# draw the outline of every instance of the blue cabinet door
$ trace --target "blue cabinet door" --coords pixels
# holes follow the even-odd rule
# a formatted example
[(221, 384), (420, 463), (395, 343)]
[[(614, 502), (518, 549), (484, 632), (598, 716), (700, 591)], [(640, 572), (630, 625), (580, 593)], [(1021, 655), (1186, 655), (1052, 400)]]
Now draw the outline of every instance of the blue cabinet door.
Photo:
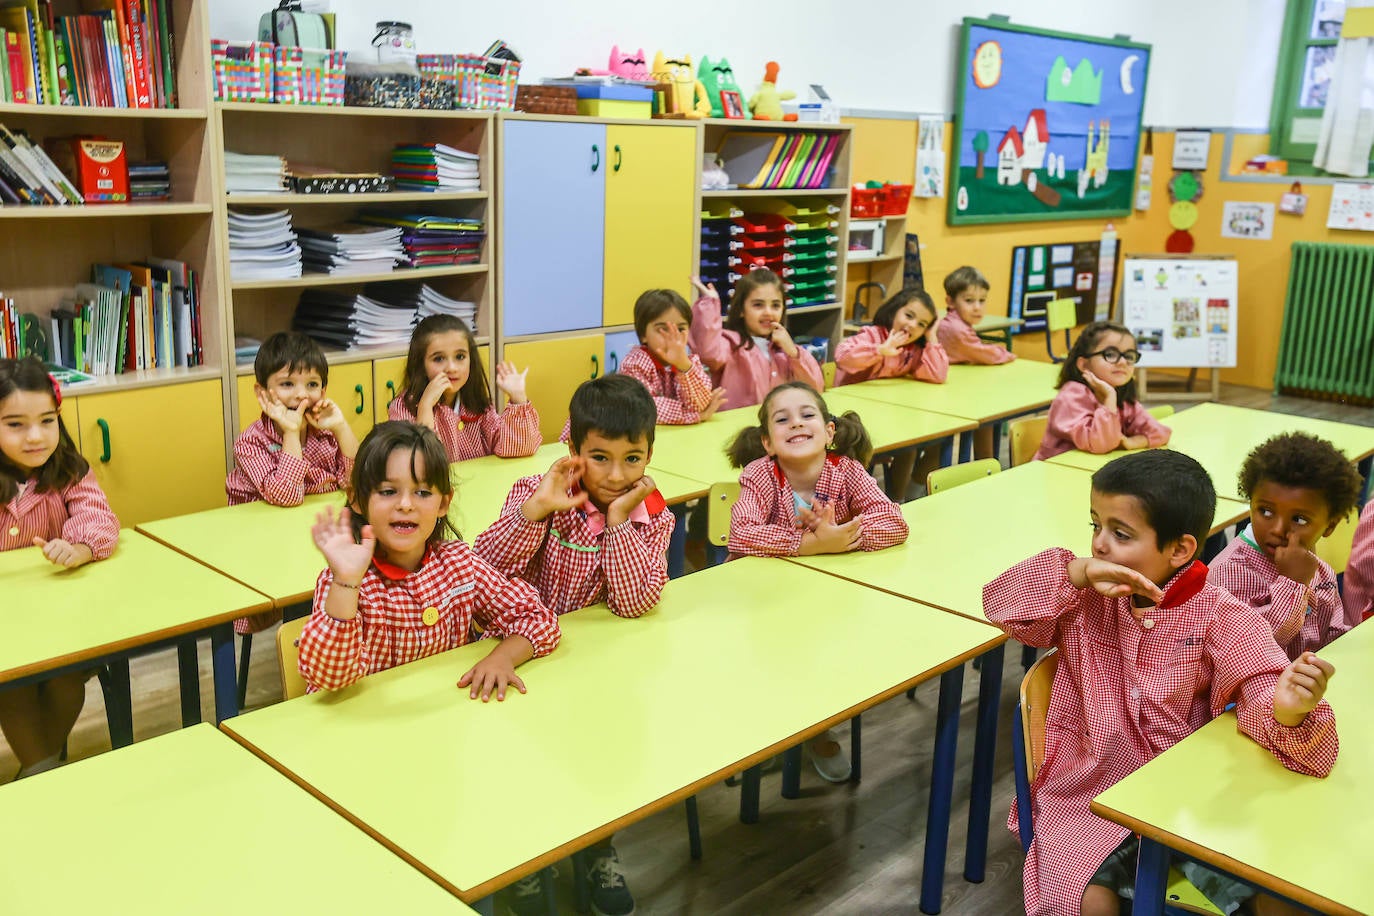
[(604, 177), (609, 161), (605, 147), (605, 126), (597, 124), (505, 121), (503, 125), (501, 245), (503, 334), (511, 336), (600, 327), (602, 322), (605, 194)]
[(618, 332), (605, 334), (605, 367), (608, 372), (618, 372), (620, 364), (632, 348), (639, 344), (639, 338), (634, 330)]

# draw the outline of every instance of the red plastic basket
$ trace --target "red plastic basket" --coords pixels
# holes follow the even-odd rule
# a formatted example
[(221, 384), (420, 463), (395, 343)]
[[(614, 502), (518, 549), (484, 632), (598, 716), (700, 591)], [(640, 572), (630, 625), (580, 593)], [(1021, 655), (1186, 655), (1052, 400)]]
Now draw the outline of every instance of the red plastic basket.
[(883, 188), (862, 188), (856, 187), (851, 190), (851, 216), (858, 218), (876, 217), (882, 214), (882, 206)]
[(881, 194), (880, 215), (889, 216), (905, 216), (907, 212), (914, 185), (908, 184), (888, 184), (884, 185), (880, 190)]

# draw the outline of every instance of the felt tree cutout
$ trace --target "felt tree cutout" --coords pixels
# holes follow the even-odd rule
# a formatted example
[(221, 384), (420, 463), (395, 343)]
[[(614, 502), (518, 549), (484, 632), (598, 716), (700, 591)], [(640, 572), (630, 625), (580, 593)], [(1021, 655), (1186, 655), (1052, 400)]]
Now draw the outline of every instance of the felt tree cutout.
[(975, 135), (972, 141), (972, 147), (976, 154), (976, 166), (975, 179), (981, 179), (984, 177), (984, 157), (989, 147), (990, 140), (988, 135), (985, 131), (979, 130)]

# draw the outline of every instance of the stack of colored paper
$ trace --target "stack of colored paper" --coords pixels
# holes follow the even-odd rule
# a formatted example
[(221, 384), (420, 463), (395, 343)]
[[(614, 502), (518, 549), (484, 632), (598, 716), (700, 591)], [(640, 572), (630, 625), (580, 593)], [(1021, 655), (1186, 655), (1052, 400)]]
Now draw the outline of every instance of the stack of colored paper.
[(412, 267), (450, 266), (480, 263), (485, 233), (481, 219), (414, 214), (399, 216), (365, 214), (359, 217), (359, 222), (375, 226), (396, 227), (401, 233), (401, 242), (404, 247), (406, 263)]
[(438, 143), (396, 145), (392, 155), (392, 169), (398, 191), (436, 191), (459, 192), (480, 190), (479, 156)]

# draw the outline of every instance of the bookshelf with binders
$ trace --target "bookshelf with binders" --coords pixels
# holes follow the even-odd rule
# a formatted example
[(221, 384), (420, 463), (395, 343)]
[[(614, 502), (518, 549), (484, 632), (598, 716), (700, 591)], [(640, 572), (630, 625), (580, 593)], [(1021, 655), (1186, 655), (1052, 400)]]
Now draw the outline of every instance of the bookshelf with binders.
[[(258, 418), (252, 394), (252, 346), (276, 331), (298, 328), (322, 341), (331, 362), (329, 389), (360, 436), (381, 418), (398, 385), (417, 302), (438, 302), (471, 324), (484, 352), (490, 351), (494, 305), (491, 273), (495, 258), (493, 139), (493, 112), (218, 102), (213, 107), (224, 153), (284, 159), (288, 173), (411, 175), (412, 181), (396, 180), (400, 190), (326, 193), (292, 191), (289, 177), (276, 188), (224, 194), (217, 203), (221, 257), (231, 273), (226, 286), (227, 334), (237, 345), (231, 433)], [(285, 213), (302, 253), (299, 271), (245, 271), (243, 243), (231, 235), (231, 220)], [(447, 149), (466, 177), (456, 182), (463, 190), (418, 190), (436, 184), (413, 176), (422, 166), (392, 168), (398, 145), (409, 147), (411, 159), (424, 159), (414, 148), (437, 144)]]

